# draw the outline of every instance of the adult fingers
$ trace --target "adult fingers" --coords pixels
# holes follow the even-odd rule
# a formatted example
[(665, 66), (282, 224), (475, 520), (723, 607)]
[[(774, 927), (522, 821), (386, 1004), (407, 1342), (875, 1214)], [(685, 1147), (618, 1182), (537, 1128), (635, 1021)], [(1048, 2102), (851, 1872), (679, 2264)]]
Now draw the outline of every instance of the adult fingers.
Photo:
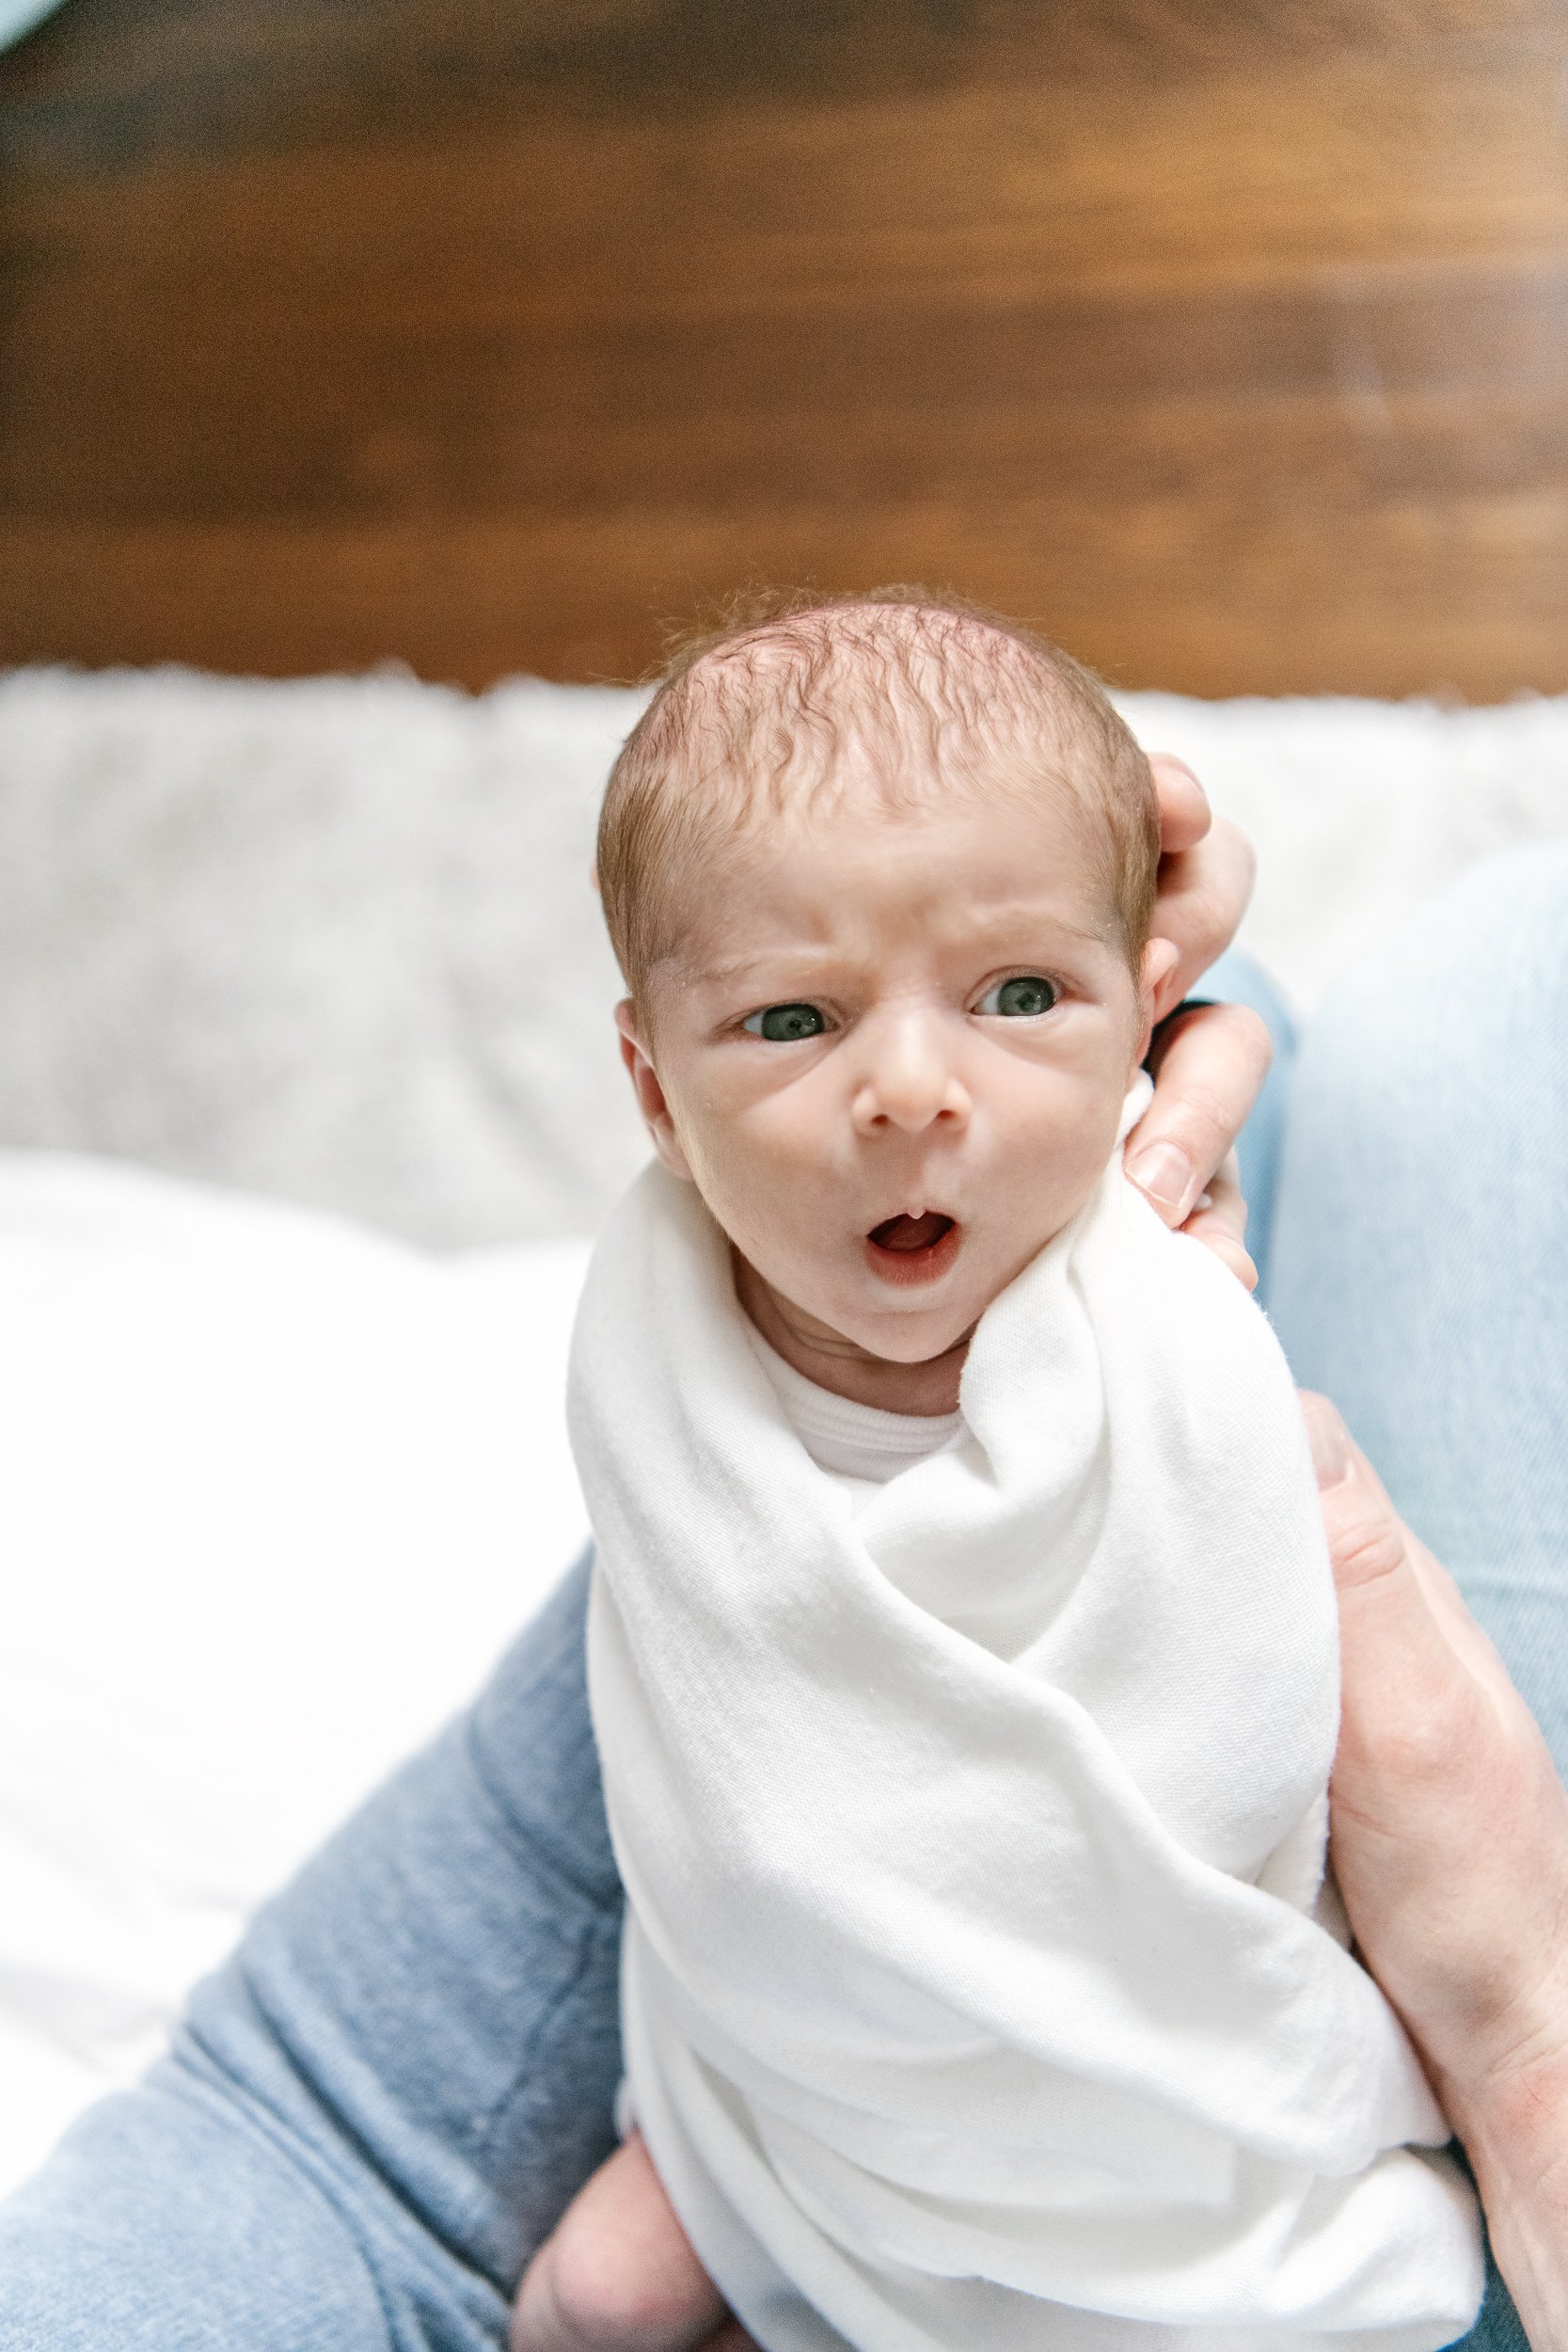
[[(1524, 1708), (1499, 1653), (1468, 1609), (1452, 1576), (1399, 1518), (1370, 1463), (1351, 1439), (1332, 1402), (1315, 1392), (1302, 1391), (1302, 1404), (1323, 1502), (1325, 1523), (1341, 1606), (1352, 1589), (1378, 1584), (1376, 1621), (1382, 1637), (1422, 1674), (1458, 1666), (1503, 1706)], [(1376, 1661), (1370, 1681), (1373, 1692), (1383, 1687), (1385, 1664)]]
[[(1489, 1703), (1493, 1715), (1535, 1737), (1532, 1719), (1495, 1645), (1468, 1609), (1453, 1578), (1402, 1522), (1366, 1455), (1354, 1443), (1329, 1399), (1303, 1391), (1302, 1405), (1319, 1482), (1340, 1608), (1364, 1606), (1378, 1638), (1353, 1661), (1370, 1707), (1382, 1712), (1390, 1688), (1414, 1687), (1423, 1712), (1448, 1685), (1466, 1683)], [(1399, 1683), (1391, 1685), (1388, 1672), (1396, 1658), (1404, 1671)]]
[(1476, 1759), (1468, 1748), (1480, 1743), (1491, 1763), (1520, 1751), (1550, 1765), (1540, 1734), (1498, 1652), (1466, 1606), (1453, 1579), (1399, 1518), (1375, 1471), (1327, 1398), (1303, 1391), (1302, 1404), (1316, 1471), (1342, 1624), (1351, 1629), (1342, 1662), (1342, 1703), (1355, 1785), (1342, 1784), (1341, 1793), (1375, 1815), (1377, 1790), (1359, 1775), (1370, 1758), (1382, 1776), (1383, 1795), (1405, 1802), (1415, 1775), (1476, 1784)]
[(1417, 1563), (1418, 1547), (1329, 1401), (1307, 1393), (1303, 1400), (1338, 1597), (1340, 1642), (1340, 1727), (1330, 1787), (1331, 1847), (1338, 1886), (1364, 1957), (1441, 2078), (1448, 2075), (1473, 2030), (1497, 1947), (1483, 1877), (1491, 1799), (1485, 1723), (1474, 1679), (1465, 1673), (1433, 1608)]
[(1155, 994), (1155, 1018), (1160, 1019), (1177, 1005), (1232, 940), (1250, 898), (1257, 864), (1252, 845), (1237, 825), (1219, 818), (1193, 849), (1161, 858), (1152, 934), (1170, 941), (1177, 949), (1176, 962)]
[[(1410, 1731), (1430, 1725), (1435, 1760), (1449, 1755), (1453, 1725), (1441, 1719), (1466, 1707), (1462, 1675), (1444, 1620), (1432, 1606), (1430, 1578), (1422, 1575), (1418, 1559), (1423, 1549), (1402, 1522), (1379, 1480), (1328, 1398), (1304, 1391), (1302, 1406), (1318, 1484), (1342, 1625), (1351, 1629), (1342, 1663), (1342, 1708), (1350, 1753), (1343, 1761), (1358, 1772), (1370, 1760), (1380, 1772), (1407, 1771), (1416, 1759)], [(1390, 1724), (1402, 1730), (1397, 1755), (1382, 1738)], [(1342, 1787), (1341, 1795), (1369, 1797), (1357, 1787)]]
[(1339, 1889), (1367, 1961), (1433, 2065), (1455, 2122), (1523, 2052), (1568, 2031), (1568, 1994), (1559, 1985), (1568, 1917), (1568, 1803), (1544, 1739), (1501, 1661), (1444, 1571), (1399, 1518), (1377, 1476), (1325, 1398), (1303, 1398), (1339, 1605), (1342, 1722), (1331, 1785), (1332, 1849)]
[(1250, 1291), (1257, 1287), (1258, 1270), (1245, 1247), (1246, 1205), (1241, 1187), (1234, 1152), (1228, 1153), (1201, 1194), (1181, 1231), (1212, 1250)]
[(1252, 1009), (1233, 1004), (1193, 1007), (1163, 1037), (1155, 1068), (1153, 1099), (1127, 1139), (1125, 1171), (1172, 1228), (1182, 1227), (1192, 1216), (1200, 1195), (1211, 1188), (1259, 1092), (1273, 1056), (1267, 1025)]
[(1171, 754), (1155, 753), (1148, 755), (1148, 763), (1155, 785), (1159, 810), (1162, 855), (1174, 855), (1192, 850), (1209, 831), (1213, 816), (1200, 782), (1183, 760)]

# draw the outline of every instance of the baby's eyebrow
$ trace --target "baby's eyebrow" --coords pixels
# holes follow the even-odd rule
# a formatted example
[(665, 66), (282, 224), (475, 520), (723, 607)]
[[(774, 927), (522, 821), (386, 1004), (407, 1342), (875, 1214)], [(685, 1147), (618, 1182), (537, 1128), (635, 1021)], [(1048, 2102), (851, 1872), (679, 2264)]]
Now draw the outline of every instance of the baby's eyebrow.
[(689, 985), (729, 986), (760, 969), (787, 963), (794, 968), (808, 962), (832, 961), (832, 951), (803, 944), (797, 947), (765, 949), (718, 963), (696, 963), (684, 957), (680, 958), (682, 978)]
[[(785, 969), (810, 985), (810, 966), (817, 964), (835, 969), (843, 961), (842, 952), (831, 944), (803, 941), (786, 946), (763, 947), (752, 953), (715, 962), (698, 963), (676, 952), (683, 982), (689, 987), (732, 988), (754, 975)], [(1015, 934), (1023, 927), (1037, 927), (1094, 947), (1103, 947), (1115, 939), (1116, 922), (1113, 914), (1099, 928), (1075, 922), (1064, 914), (1026, 900), (1009, 907), (989, 910), (985, 918), (956, 936), (948, 945), (961, 948), (973, 943), (977, 952), (992, 952), (1004, 934)]]
[(1116, 933), (1117, 920), (1113, 912), (1101, 926), (1080, 924), (1055, 910), (1044, 908), (1036, 903), (1023, 901), (1013, 907), (990, 910), (984, 922), (975, 925), (973, 936), (978, 939), (1016, 929), (1024, 925), (1037, 925), (1090, 945), (1101, 946)]
[(729, 985), (757, 967), (754, 958), (733, 960), (721, 964), (696, 964), (682, 957), (677, 957), (684, 984), (699, 986), (705, 985), (719, 986)]

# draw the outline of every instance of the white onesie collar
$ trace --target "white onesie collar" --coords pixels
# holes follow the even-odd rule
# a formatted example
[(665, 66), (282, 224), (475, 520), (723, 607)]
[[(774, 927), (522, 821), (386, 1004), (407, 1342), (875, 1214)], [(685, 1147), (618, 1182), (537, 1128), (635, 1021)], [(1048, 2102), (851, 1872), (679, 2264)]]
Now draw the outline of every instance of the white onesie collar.
[(913, 1416), (873, 1407), (828, 1391), (793, 1367), (748, 1323), (747, 1335), (774, 1387), (786, 1419), (816, 1466), (831, 1475), (884, 1485), (902, 1470), (950, 1444), (963, 1428), (963, 1415)]

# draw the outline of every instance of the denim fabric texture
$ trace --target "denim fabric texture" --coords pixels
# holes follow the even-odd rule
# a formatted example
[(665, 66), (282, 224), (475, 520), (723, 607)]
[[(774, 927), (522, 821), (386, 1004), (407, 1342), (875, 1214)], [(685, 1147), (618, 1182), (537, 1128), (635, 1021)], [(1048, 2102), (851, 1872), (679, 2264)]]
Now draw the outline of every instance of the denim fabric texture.
[(520, 2267), (575, 2190), (613, 2147), (612, 2102), (621, 2073), (617, 1996), (621, 1894), (605, 1820), (582, 1667), (587, 1571), (579, 1566), (505, 1659), (476, 1706), (392, 1779), (256, 1918), (230, 1963), (198, 1989), (171, 2052), (138, 2087), (102, 2101), (76, 2122), (49, 2164), (0, 2209), (0, 2347), (23, 2352), (495, 2352)]
[[(1299, 1383), (1331, 1395), (1407, 1520), (1449, 1569), (1543, 1727), (1561, 1774), (1568, 1771), (1568, 852), (1552, 849), (1510, 853), (1484, 864), (1402, 925), (1332, 991), (1305, 1030), (1291, 1074), (1273, 1217), (1267, 1303)], [(1465, 2343), (1476, 2352), (1518, 2352), (1526, 2338), (1495, 2269), (1481, 2320)]]
[[(577, 2186), (610, 2149), (619, 2058), (616, 1980), (621, 1897), (606, 1829), (582, 1677), (585, 1570), (578, 1569), (506, 1658), (477, 1705), (388, 1783), (256, 1919), (229, 1964), (198, 1989), (170, 2053), (137, 2088), (104, 2100), (76, 2122), (49, 2164), (0, 2210), (0, 2352), (496, 2352), (519, 2269)], [(1229, 957), (1205, 986), (1256, 1004), (1275, 1029), (1277, 1066), (1242, 1149), (1266, 1298), (1299, 1379), (1333, 1395), (1408, 1518), (1452, 1569), (1544, 1724), (1561, 1770), (1568, 1761), (1568, 1323), (1561, 1269), (1568, 1261), (1568, 854), (1537, 851), (1491, 862), (1399, 930), (1346, 977), (1296, 1040), (1267, 978)], [(1466, 2352), (1521, 2352), (1524, 2332), (1496, 2275)]]

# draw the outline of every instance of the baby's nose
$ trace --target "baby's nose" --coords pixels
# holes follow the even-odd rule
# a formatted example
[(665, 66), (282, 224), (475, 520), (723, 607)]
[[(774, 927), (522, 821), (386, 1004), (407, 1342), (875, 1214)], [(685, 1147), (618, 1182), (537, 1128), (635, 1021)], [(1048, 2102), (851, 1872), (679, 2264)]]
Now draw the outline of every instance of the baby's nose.
[(863, 1135), (891, 1127), (915, 1134), (933, 1124), (954, 1127), (969, 1120), (971, 1101), (936, 1022), (913, 1014), (883, 1024), (871, 1041), (853, 1102), (854, 1123)]

